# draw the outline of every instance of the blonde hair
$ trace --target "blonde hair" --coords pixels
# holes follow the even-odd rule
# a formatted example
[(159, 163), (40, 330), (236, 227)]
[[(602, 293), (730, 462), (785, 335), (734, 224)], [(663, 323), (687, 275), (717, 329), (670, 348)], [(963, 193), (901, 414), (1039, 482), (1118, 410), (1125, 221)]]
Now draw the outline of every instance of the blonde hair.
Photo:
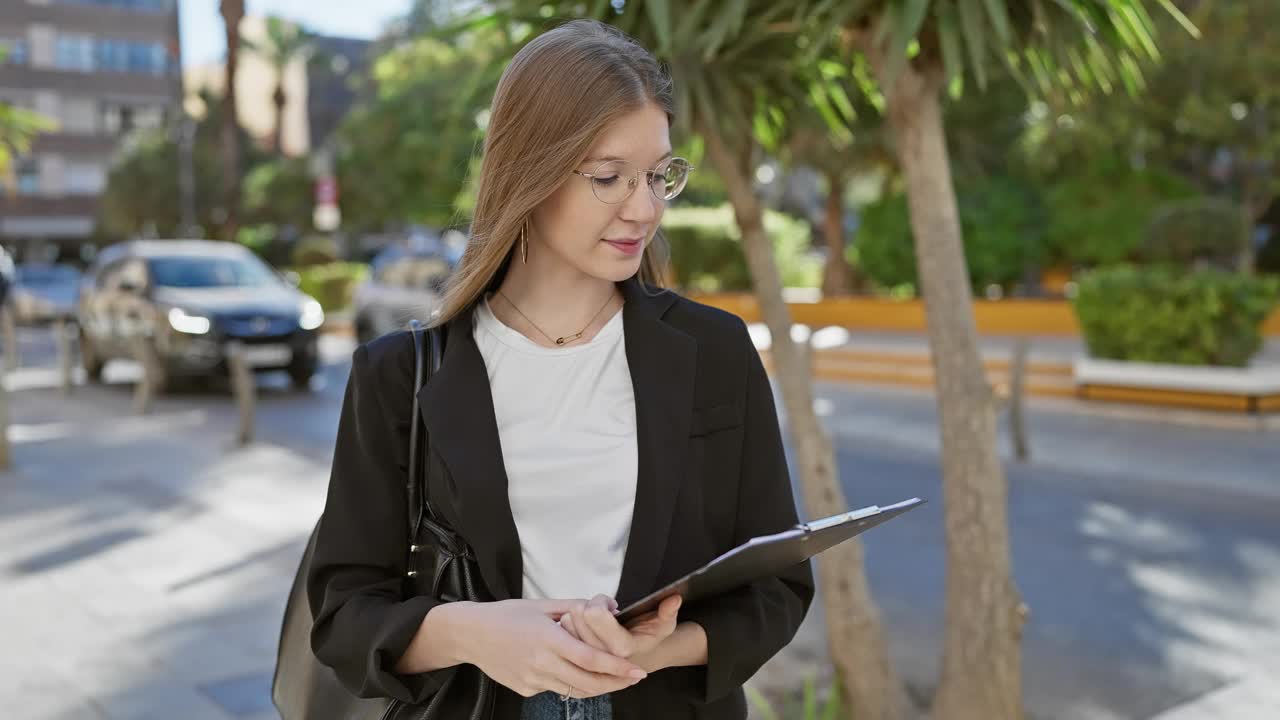
[[(518, 52), (502, 74), (492, 102), (477, 185), (477, 196), (468, 245), (447, 283), (440, 309), (431, 324), (444, 325), (501, 282), (516, 253), (521, 231), (531, 212), (561, 185), (544, 181), (546, 177), (569, 179), (588, 154), (601, 131), (621, 117), (652, 102), (665, 111), (670, 125), (674, 115), (670, 77), (649, 52), (616, 28), (596, 21), (574, 20), (537, 36)], [(657, 233), (642, 257), (639, 279), (648, 285), (662, 286), (667, 253), (665, 241)]]

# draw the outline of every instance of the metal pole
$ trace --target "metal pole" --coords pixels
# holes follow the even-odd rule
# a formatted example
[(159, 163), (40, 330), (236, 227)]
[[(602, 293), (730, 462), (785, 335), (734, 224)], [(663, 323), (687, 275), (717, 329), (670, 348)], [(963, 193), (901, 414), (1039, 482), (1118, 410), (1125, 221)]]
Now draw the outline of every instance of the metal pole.
[(71, 326), (66, 317), (58, 317), (54, 324), (54, 329), (60, 368), (60, 390), (63, 395), (69, 395), (73, 386), (73, 367), (71, 341)]
[(144, 415), (149, 412), (156, 388), (156, 359), (149, 338), (139, 332), (132, 339), (135, 358), (142, 369), (142, 376), (135, 387), (135, 412), (140, 415)]
[(233, 391), (239, 410), (239, 425), (237, 433), (237, 443), (243, 446), (252, 442), (254, 431), (254, 420), (256, 400), (256, 387), (251, 369), (244, 356), (242, 343), (233, 340), (226, 346), (226, 357)]
[(8, 419), (8, 411), (9, 401), (7, 387), (7, 379), (0, 375), (0, 470), (7, 470), (11, 468), (11, 454), (8, 433), (9, 426)]
[(1024, 400), (1025, 367), (1029, 348), (1027, 337), (1019, 337), (1015, 343), (1011, 366), (1009, 407), (1010, 409), (1009, 422), (1014, 455), (1017, 460), (1024, 461), (1028, 458), (1030, 453), (1025, 425)]
[(11, 302), (0, 307), (0, 322), (3, 326), (4, 358), (4, 364), (6, 371), (13, 371), (19, 368), (21, 364), (21, 358), (15, 317)]

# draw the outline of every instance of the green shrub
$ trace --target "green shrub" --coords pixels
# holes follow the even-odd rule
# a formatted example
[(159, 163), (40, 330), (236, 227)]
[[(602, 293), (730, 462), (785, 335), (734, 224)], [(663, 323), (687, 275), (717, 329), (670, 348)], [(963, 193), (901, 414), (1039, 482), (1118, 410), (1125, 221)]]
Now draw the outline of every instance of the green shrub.
[(304, 238), (298, 242), (293, 249), (291, 257), (293, 266), (300, 268), (316, 265), (327, 265), (337, 262), (339, 258), (339, 252), (336, 242), (327, 236), (312, 235)]
[(366, 264), (347, 262), (333, 262), (327, 264), (296, 268), (300, 278), (299, 289), (316, 299), (327, 312), (344, 309), (350, 305), (354, 288), (368, 276), (369, 268)]
[(267, 261), (269, 248), (274, 241), (277, 233), (276, 226), (269, 224), (241, 226), (238, 230), (236, 238), (237, 242), (245, 246), (261, 258)]
[(1255, 260), (1255, 267), (1258, 272), (1280, 275), (1280, 226), (1272, 231), (1271, 235), (1258, 251)]
[(1273, 278), (1260, 278), (1210, 269), (1191, 273), (1171, 268), (1123, 265), (1091, 271), (1081, 277), (1074, 305), (1090, 354), (1096, 358), (1196, 365), (1245, 366), (1263, 344), (1259, 326), (1280, 299), (1280, 281)]
[(1046, 188), (1044, 195), (1049, 220), (1046, 233), (1051, 262), (1090, 267), (1117, 263), (1133, 259), (1149, 223), (1159, 208), (1172, 201), (1193, 197), (1196, 192), (1187, 182), (1170, 174), (1151, 170), (1134, 170), (1116, 163), (1090, 167), (1057, 180)]
[(854, 242), (860, 267), (874, 282), (883, 287), (893, 287), (907, 285), (918, 286), (915, 258), (906, 195), (897, 194), (882, 199), (863, 209)]
[[(1021, 279), (1027, 266), (1040, 260), (1043, 249), (1043, 213), (1036, 195), (1022, 184), (1007, 178), (992, 178), (974, 184), (960, 191), (957, 198), (971, 287), (977, 292), (994, 283), (1007, 289)], [(887, 288), (918, 285), (915, 256), (906, 195), (896, 193), (864, 209), (855, 243), (861, 268), (880, 285)]]
[(1141, 254), (1142, 261), (1154, 264), (1165, 264), (1188, 268), (1206, 265), (1227, 270), (1235, 270), (1246, 245), (1246, 229), (1243, 225), (1244, 217), (1240, 208), (1230, 202), (1215, 198), (1198, 198), (1167, 205), (1156, 212), (1146, 231)]
[[(741, 237), (730, 206), (724, 205), (717, 207), (676, 207), (666, 211), (661, 228), (670, 245), (672, 266), (676, 283), (685, 289), (702, 292), (747, 291), (753, 286), (741, 243)], [(810, 252), (810, 232), (807, 223), (773, 211), (766, 211), (764, 219), (765, 229), (772, 243), (784, 286), (791, 287), (816, 287), (820, 282), (822, 261)]]

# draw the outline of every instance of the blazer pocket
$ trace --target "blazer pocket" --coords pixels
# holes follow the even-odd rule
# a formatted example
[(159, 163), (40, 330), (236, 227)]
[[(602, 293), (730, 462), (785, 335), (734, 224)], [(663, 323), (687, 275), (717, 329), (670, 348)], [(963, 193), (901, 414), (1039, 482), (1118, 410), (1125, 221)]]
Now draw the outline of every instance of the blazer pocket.
[(690, 436), (695, 437), (708, 434), (717, 431), (741, 426), (743, 422), (743, 406), (738, 402), (730, 402), (701, 408), (693, 408), (690, 429)]

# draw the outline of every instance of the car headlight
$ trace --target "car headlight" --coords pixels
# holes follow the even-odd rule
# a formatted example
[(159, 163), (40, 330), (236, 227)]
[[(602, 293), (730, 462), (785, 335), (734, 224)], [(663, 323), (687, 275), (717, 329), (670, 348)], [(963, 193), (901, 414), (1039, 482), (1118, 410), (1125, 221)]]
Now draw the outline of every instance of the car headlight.
[(168, 314), (168, 320), (171, 327), (176, 331), (188, 334), (199, 335), (208, 333), (211, 328), (211, 320), (207, 317), (188, 313), (180, 308), (171, 308)]
[(322, 306), (316, 300), (309, 300), (303, 304), (300, 314), (299, 321), (299, 326), (305, 330), (315, 330), (323, 325), (325, 318)]

